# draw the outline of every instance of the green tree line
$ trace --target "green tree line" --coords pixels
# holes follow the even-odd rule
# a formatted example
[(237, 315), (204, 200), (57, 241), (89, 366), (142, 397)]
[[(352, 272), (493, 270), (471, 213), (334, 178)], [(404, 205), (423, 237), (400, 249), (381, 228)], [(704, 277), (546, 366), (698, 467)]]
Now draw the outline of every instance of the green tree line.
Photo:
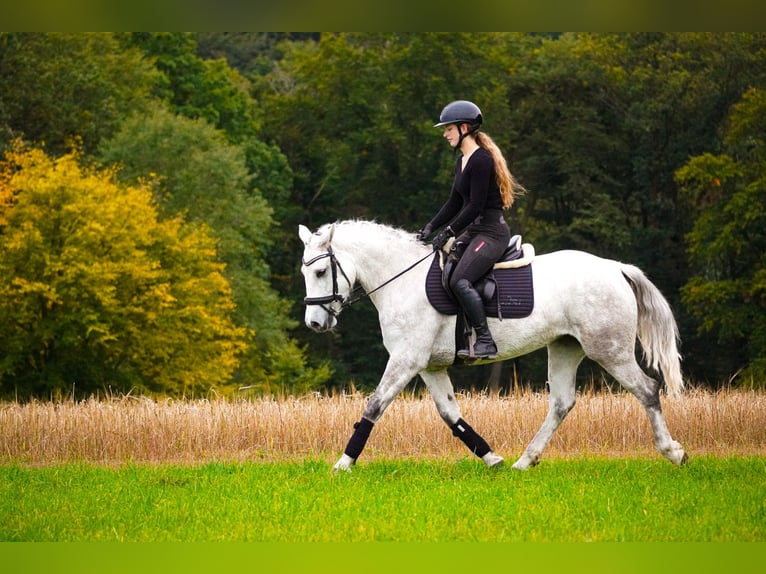
[[(714, 386), (726, 381), (761, 386), (766, 378), (764, 127), (766, 33), (525, 34), (521, 33), (372, 33), (360, 34), (190, 33), (4, 34), (0, 34), (0, 146), (15, 156), (5, 162), (0, 197), (0, 314), (8, 327), (0, 337), (0, 383), (3, 393), (29, 394), (76, 388), (84, 392), (139, 389), (178, 394), (247, 389), (269, 392), (375, 385), (385, 361), (374, 309), (363, 302), (344, 312), (337, 332), (319, 336), (301, 327), (303, 290), (296, 227), (361, 216), (415, 231), (433, 214), (448, 193), (453, 155), (433, 126), (441, 108), (453, 99), (472, 99), (484, 110), (486, 131), (501, 145), (516, 176), (529, 191), (507, 216), (510, 226), (543, 252), (567, 247), (639, 264), (672, 302), (681, 330), (685, 373), (689, 379)], [(136, 310), (150, 300), (123, 300), (136, 311), (112, 322), (101, 296), (61, 287), (55, 275), (63, 265), (55, 246), (72, 241), (71, 229), (38, 229), (41, 220), (81, 211), (78, 223), (115, 231), (105, 214), (80, 205), (97, 179), (106, 190), (95, 202), (118, 202), (131, 193), (148, 194), (153, 214), (131, 224), (143, 229), (173, 224), (198, 255), (196, 268), (180, 258), (169, 260), (159, 229), (150, 241), (124, 242), (105, 234), (112, 251), (79, 247), (96, 291), (122, 291), (130, 274), (99, 272), (107, 261), (134, 260), (136, 250), (168, 275), (143, 285), (145, 297), (174, 285), (173, 273), (221, 274), (216, 296), (198, 299), (200, 323), (185, 327), (172, 315), (196, 304), (177, 296), (151, 321)], [(457, 372), (459, 385), (482, 388), (490, 376), (545, 381), (544, 359), (532, 356), (488, 371)], [(43, 201), (19, 173), (40, 152), (37, 169), (55, 172), (62, 157), (79, 166), (79, 175), (51, 188)], [(212, 342), (193, 333), (215, 328), (205, 321), (218, 324), (218, 343), (231, 351), (213, 359), (203, 348)], [(180, 347), (209, 369), (183, 371)], [(93, 324), (105, 331), (100, 346), (91, 342)], [(18, 248), (24, 236), (26, 256), (43, 263), (27, 266)], [(47, 301), (58, 302), (42, 330)], [(185, 345), (165, 343), (187, 329)], [(133, 357), (133, 362), (111, 361), (112, 356)]]

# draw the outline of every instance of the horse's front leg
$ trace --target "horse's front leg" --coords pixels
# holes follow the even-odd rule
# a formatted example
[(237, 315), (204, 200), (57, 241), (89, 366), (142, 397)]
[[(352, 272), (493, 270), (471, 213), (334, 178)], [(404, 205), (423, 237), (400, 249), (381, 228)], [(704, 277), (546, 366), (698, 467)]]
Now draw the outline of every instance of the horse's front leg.
[(354, 424), (354, 431), (345, 449), (343, 454), (333, 467), (335, 471), (343, 470), (348, 471), (353, 466), (363, 450), (374, 425), (379, 419), (385, 410), (416, 374), (420, 368), (408, 362), (391, 357), (389, 360), (383, 375), (374, 393), (370, 396), (363, 412), (361, 420)]
[(479, 457), (491, 468), (502, 464), (505, 460), (493, 451), (483, 437), (478, 434), (463, 418), (455, 397), (454, 388), (446, 370), (444, 371), (424, 371), (420, 373), (433, 399), (440, 416), (452, 431), (454, 436), (460, 439), (475, 455)]

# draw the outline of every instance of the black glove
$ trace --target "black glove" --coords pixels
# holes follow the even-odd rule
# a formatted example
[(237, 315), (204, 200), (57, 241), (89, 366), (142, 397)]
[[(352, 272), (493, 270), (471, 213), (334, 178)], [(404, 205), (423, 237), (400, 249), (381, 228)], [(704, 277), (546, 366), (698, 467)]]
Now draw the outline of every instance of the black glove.
[(427, 238), (432, 234), (432, 227), (430, 224), (426, 224), (422, 229), (417, 232), (416, 237), (419, 241), (426, 242)]
[(454, 232), (450, 226), (448, 226), (440, 232), (434, 239), (432, 243), (434, 250), (439, 250), (443, 249), (449, 239), (455, 235)]

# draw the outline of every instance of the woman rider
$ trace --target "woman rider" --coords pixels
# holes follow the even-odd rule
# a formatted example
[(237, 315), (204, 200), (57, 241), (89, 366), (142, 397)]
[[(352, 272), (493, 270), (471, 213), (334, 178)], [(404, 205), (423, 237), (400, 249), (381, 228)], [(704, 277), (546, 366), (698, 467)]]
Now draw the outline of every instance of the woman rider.
[[(480, 130), (482, 115), (477, 105), (469, 101), (459, 100), (450, 103), (442, 110), (439, 121), (434, 127), (444, 127), (443, 135), (452, 147), (461, 151), (455, 163), (453, 184), (449, 198), (434, 217), (417, 234), (423, 242), (437, 229), (445, 226), (432, 242), (435, 249), (442, 249), (450, 237), (457, 236), (457, 240), (468, 245), (455, 268), (450, 280), (450, 288), (457, 299), (468, 321), (476, 333), (474, 357), (491, 359), (497, 357), (497, 348), (488, 327), (483, 301), (473, 284), (492, 268), (507, 246), (511, 234), (501, 212), (511, 206), (516, 196), (525, 190), (511, 174), (501, 151), (491, 138)], [(462, 349), (456, 354), (462, 358), (469, 356), (469, 350)]]

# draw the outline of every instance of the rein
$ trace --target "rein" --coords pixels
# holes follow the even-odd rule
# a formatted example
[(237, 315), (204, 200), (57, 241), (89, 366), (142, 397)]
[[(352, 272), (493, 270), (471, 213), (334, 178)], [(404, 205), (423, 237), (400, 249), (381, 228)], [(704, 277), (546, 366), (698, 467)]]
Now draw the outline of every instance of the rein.
[(368, 297), (373, 293), (389, 284), (408, 272), (433, 255), (433, 253), (429, 253), (402, 271), (387, 280), (377, 287), (368, 292), (364, 292), (363, 288), (359, 286), (355, 288), (350, 295), (350, 297), (357, 291), (361, 290), (362, 294), (355, 299), (348, 298), (350, 300), (342, 305), (349, 306), (359, 301), (364, 297)]
[(367, 293), (361, 286), (354, 287), (346, 300), (339, 294), (338, 289), (337, 276), (339, 271), (351, 287), (351, 283), (336, 257), (334, 252), (329, 245), (327, 252), (319, 255), (308, 261), (302, 260), (303, 265), (307, 267), (319, 260), (326, 258), (330, 258), (333, 287), (333, 294), (320, 297), (305, 297), (303, 302), (307, 305), (318, 305), (333, 316), (337, 316), (338, 312), (324, 306), (337, 301), (341, 303), (341, 309), (348, 307), (384, 287), (408, 272), (433, 255), (433, 253), (428, 254)]

